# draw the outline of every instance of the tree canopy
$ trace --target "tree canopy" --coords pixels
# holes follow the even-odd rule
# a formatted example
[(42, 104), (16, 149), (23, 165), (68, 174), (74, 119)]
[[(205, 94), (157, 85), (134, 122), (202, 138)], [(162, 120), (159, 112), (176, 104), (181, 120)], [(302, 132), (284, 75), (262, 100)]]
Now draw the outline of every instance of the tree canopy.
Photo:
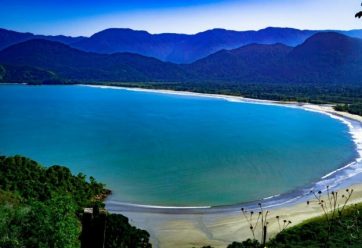
[[(80, 238), (82, 230), (81, 220), (83, 208), (102, 205), (104, 198), (110, 193), (103, 184), (99, 183), (91, 176), (88, 181), (84, 174), (73, 175), (67, 167), (55, 165), (47, 168), (30, 159), (20, 156), (8, 157), (0, 156), (0, 248), (73, 248), (80, 247)], [(106, 214), (106, 238), (105, 243), (107, 248), (120, 247), (152, 247), (149, 243), (149, 235), (146, 231), (138, 229), (130, 225), (127, 218), (120, 215)]]

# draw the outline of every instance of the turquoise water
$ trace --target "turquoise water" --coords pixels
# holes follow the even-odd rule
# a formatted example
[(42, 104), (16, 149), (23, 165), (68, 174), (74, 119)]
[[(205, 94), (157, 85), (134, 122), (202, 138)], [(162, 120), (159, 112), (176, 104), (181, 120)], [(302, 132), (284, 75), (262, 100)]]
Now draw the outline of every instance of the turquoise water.
[(343, 123), (327, 116), (302, 110), (276, 106), (230, 102), (225, 100), (212, 98), (129, 91), (118, 89), (105, 89), (80, 86), (42, 86), (2, 85), (0, 89), (0, 154), (11, 155), (20, 154), (28, 156), (47, 166), (58, 164), (69, 166), (74, 173), (82, 172), (103, 182), (113, 191), (112, 200), (141, 204), (189, 206), (220, 205), (237, 203), (254, 200), (288, 191), (315, 181), (329, 172), (348, 163), (357, 155), (347, 127)]

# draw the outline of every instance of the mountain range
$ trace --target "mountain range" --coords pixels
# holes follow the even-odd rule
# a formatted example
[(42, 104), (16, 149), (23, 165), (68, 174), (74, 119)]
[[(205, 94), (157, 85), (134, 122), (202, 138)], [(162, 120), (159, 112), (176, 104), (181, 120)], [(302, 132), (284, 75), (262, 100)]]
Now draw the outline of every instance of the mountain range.
[(229, 51), (227, 50), (220, 51), (196, 62), (188, 66), (190, 71), (194, 72), (200, 79), (212, 81), (242, 83), (339, 83), (346, 83), (357, 84), (362, 82), (362, 39), (351, 38), (341, 34), (332, 32), (324, 32), (315, 34), (309, 38), (303, 43), (293, 48), (282, 44), (267, 45), (253, 44)]
[[(162, 61), (180, 64), (188, 64), (196, 61), (209, 55), (224, 49), (230, 50), (254, 43), (263, 44), (271, 44), (280, 43), (293, 47), (299, 45), (316, 33), (328, 31), (322, 30), (301, 30), (289, 28), (276, 28), (270, 27), (256, 31), (236, 31), (221, 29), (214, 29), (192, 35), (167, 33), (161, 34), (151, 34), (145, 31), (138, 31), (130, 29), (115, 28), (103, 30), (89, 37), (82, 37), (54, 36), (36, 35), (29, 33), (22, 33), (4, 29), (0, 29), (0, 50), (21, 42), (36, 39), (41, 39), (60, 42), (69, 46), (83, 51), (106, 54), (119, 53), (127, 52), (155, 58)], [(362, 38), (362, 30), (353, 30), (349, 31), (334, 31), (355, 38)]]
[(158, 59), (132, 53), (123, 53), (103, 54), (79, 50), (59, 42), (40, 39), (32, 39), (11, 46), (0, 51), (0, 80), (11, 82), (15, 81), (30, 82), (52, 82), (56, 81), (65, 82), (164, 82), (235, 84), (256, 83), (321, 83), (325, 84), (336, 83), (350, 83), (362, 85), (362, 40), (334, 32), (320, 32), (312, 35), (299, 45), (294, 47), (279, 43), (273, 44), (249, 44), (235, 49), (219, 51), (189, 64), (179, 64), (162, 61)]
[(77, 42), (78, 42), (83, 39), (85, 39), (85, 37), (73, 37), (61, 35), (53, 36), (41, 35), (37, 35), (30, 33), (23, 33), (9, 30), (0, 28), (0, 50), (15, 44), (29, 40), (36, 39), (42, 39), (60, 42), (66, 44), (71, 44)]
[(86, 52), (72, 48), (67, 45), (57, 42), (39, 39), (34, 39), (11, 46), (5, 49), (0, 52), (0, 64), (4, 64), (8, 66), (27, 67), (32, 67), (44, 71), (50, 72), (52, 76), (51, 79), (60, 79), (64, 81), (78, 82), (93, 81), (127, 81), (131, 82), (154, 81), (176, 81), (181, 78), (178, 66), (171, 63), (163, 62), (154, 58), (146, 57), (141, 55), (129, 53), (102, 54)]

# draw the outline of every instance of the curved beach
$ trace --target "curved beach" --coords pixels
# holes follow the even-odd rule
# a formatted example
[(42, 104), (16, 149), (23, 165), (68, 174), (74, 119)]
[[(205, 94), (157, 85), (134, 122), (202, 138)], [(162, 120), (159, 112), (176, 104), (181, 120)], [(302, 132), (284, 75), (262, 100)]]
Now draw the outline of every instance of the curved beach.
[[(262, 200), (248, 203), (214, 207), (173, 207), (136, 205), (125, 203), (107, 201), (106, 206), (109, 211), (123, 214), (130, 218), (132, 223), (150, 232), (152, 242), (155, 247), (200, 247), (204, 245), (210, 245), (214, 247), (225, 247), (233, 241), (241, 241), (251, 237), (248, 225), (239, 211), (241, 206), (250, 209), (256, 208), (258, 202), (262, 202), (264, 207), (271, 211), (271, 216), (269, 230), (270, 235), (277, 233), (279, 228), (277, 222), (273, 221), (273, 217), (278, 215), (293, 222), (293, 226), (307, 219), (320, 215), (321, 211), (317, 205), (306, 206), (306, 201), (312, 198), (309, 190), (324, 190), (328, 184), (332, 190), (342, 190), (348, 187), (355, 190), (350, 203), (362, 202), (362, 158), (362, 117), (343, 112), (335, 111), (332, 106), (326, 105), (303, 104), (297, 103), (250, 99), (236, 96), (206, 94), (165, 90), (153, 90), (136, 88), (120, 88), (134, 91), (142, 91), (166, 94), (171, 94), (197, 96), (217, 98), (235, 102), (245, 102), (257, 104), (267, 104), (283, 106), (293, 108), (301, 108), (308, 111), (312, 111), (327, 115), (340, 121), (347, 125), (357, 151), (358, 156), (355, 161), (325, 175), (317, 182), (284, 194), (268, 197)], [(86, 85), (87, 87), (116, 88), (121, 87), (111, 86)]]

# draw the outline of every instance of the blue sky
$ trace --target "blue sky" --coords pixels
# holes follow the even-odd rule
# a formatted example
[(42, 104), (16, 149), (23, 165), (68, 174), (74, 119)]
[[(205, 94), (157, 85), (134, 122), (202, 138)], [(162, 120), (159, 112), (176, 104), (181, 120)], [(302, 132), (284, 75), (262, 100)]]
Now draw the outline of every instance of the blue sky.
[(112, 27), (131, 28), (141, 30), (146, 30), (152, 33), (172, 32), (177, 33), (195, 33), (213, 28), (223, 28), (237, 30), (256, 30), (270, 26), (287, 27), (292, 27), (304, 29), (362, 29), (362, 20), (355, 19), (354, 15), (356, 11), (362, 10), (359, 0), (216, 0), (157, 0), (153, 1), (139, 0), (122, 1), (118, 0), (37, 0), (0, 0), (0, 27), (20, 31), (25, 31), (42, 34), (84, 35), (88, 36), (98, 31)]

